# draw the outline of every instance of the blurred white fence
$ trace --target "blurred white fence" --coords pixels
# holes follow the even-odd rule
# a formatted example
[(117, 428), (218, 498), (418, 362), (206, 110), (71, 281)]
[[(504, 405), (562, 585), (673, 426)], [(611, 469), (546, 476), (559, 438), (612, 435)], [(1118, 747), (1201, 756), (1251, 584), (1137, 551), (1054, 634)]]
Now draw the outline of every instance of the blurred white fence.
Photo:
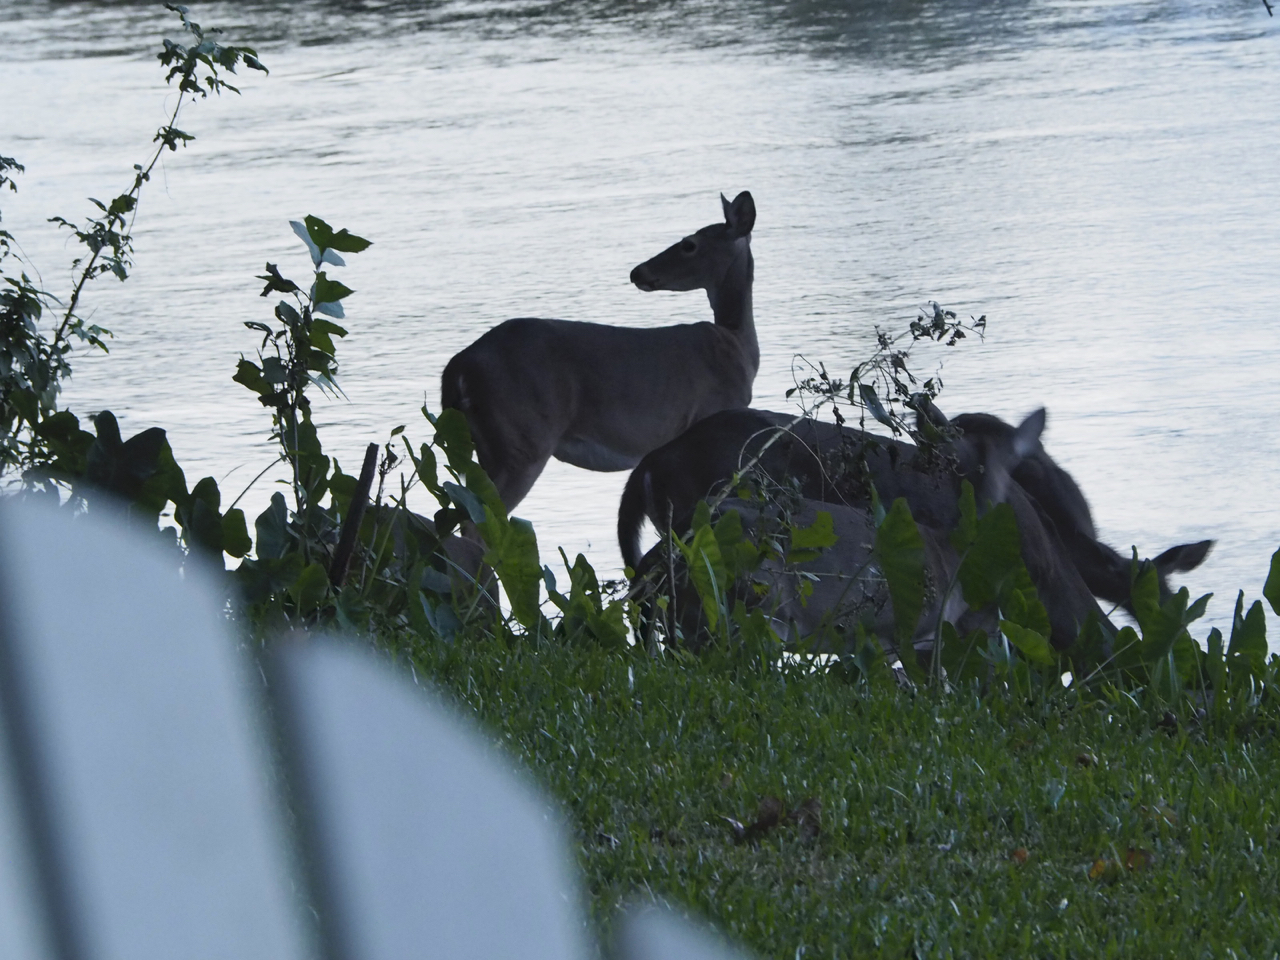
[[(517, 767), (441, 696), (417, 686), (366, 650), (332, 639), (282, 644), (262, 669), (237, 642), (225, 617), (216, 579), (189, 561), (182, 571), (153, 541), (102, 516), (77, 517), (7, 499), (0, 503), (0, 960), (311, 960), (403, 960), (414, 957), (544, 960), (586, 960), (602, 953), (588, 926), (580, 884), (560, 813)], [(648, 907), (629, 912), (608, 952), (621, 960), (727, 960), (737, 953), (668, 910)]]

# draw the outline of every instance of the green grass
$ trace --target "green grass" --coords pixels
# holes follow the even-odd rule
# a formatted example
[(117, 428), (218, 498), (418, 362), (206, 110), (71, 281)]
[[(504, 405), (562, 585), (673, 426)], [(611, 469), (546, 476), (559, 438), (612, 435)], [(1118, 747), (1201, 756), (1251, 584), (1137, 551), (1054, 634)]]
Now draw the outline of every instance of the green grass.
[[(1244, 737), (1162, 726), (1127, 698), (1092, 705), (1065, 694), (1046, 704), (853, 685), (836, 677), (795, 672), (759, 676), (699, 661), (683, 663), (584, 647), (505, 648), (495, 643), (448, 647), (406, 641), (400, 651), (470, 705), (522, 755), (571, 812), (597, 923), (606, 931), (617, 907), (641, 893), (688, 905), (764, 957), (1133, 956), (1273, 957), (1280, 942), (1280, 763), (1274, 729), (1257, 726)], [(820, 832), (786, 821), (753, 840), (737, 841), (727, 817), (751, 825), (765, 796), (792, 808), (813, 797), (821, 803)]]

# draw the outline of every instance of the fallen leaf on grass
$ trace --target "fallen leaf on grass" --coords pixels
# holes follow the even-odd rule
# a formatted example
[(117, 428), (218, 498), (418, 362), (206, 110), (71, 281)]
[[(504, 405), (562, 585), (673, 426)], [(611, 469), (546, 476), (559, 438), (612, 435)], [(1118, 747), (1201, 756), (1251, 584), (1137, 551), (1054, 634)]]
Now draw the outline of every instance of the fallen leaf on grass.
[(1094, 861), (1088, 873), (1089, 879), (1097, 881), (1114, 882), (1120, 878), (1124, 872), (1139, 872), (1154, 865), (1156, 858), (1153, 852), (1145, 849), (1129, 847), (1120, 861), (1107, 858), (1100, 858)]
[(1098, 858), (1092, 865), (1088, 873), (1089, 880), (1100, 881), (1110, 883), (1119, 879), (1122, 874), (1122, 869), (1119, 863), (1108, 858)]
[(1155, 856), (1153, 852), (1139, 848), (1128, 848), (1124, 856), (1124, 866), (1130, 871), (1136, 872), (1147, 868), (1153, 865), (1155, 861)]
[(1027, 862), (1029, 855), (1026, 847), (1018, 847), (1013, 850), (1010, 855), (1010, 859), (1019, 866), (1023, 865)]
[(730, 825), (736, 842), (755, 840), (781, 824), (795, 824), (799, 826), (802, 837), (812, 840), (820, 833), (821, 803), (817, 798), (809, 797), (789, 813), (780, 798), (767, 794), (759, 802), (755, 820), (746, 826), (734, 818), (725, 816), (720, 818)]

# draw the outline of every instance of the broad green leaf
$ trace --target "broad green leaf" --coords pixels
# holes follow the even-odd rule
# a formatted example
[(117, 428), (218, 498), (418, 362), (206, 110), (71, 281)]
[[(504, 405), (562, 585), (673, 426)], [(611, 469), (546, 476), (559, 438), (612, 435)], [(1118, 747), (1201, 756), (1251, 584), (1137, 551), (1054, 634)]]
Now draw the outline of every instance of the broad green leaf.
[(189, 547), (202, 549), (220, 558), (224, 551), (223, 518), (219, 512), (221, 494), (213, 477), (205, 477), (195, 485), (190, 494), (175, 512), (175, 518), (182, 527), (182, 537)]
[(697, 528), (688, 545), (677, 538), (676, 542), (685, 559), (689, 577), (702, 602), (710, 630), (714, 631), (719, 621), (721, 603), (723, 599), (727, 573), (714, 530), (709, 524)]
[(346, 329), (337, 324), (321, 318), (316, 318), (312, 320), (311, 328), (313, 335), (317, 333), (323, 333), (331, 336), (344, 337), (349, 333)]
[[(1145, 636), (1153, 630), (1158, 630), (1157, 622), (1160, 609), (1158, 574), (1153, 564), (1145, 564), (1131, 585), (1131, 596), (1135, 617), (1138, 621), (1140, 628)], [(1136, 552), (1133, 563), (1137, 563)]]
[(288, 373), (285, 363), (280, 357), (262, 357), (261, 374), (266, 383), (274, 386), (282, 384), (286, 381)]
[(1171, 656), (1181, 681), (1186, 684), (1193, 681), (1200, 675), (1200, 667), (1203, 654), (1199, 646), (1185, 629), (1176, 636), (1172, 647)]
[(528, 521), (513, 517), (508, 519), (486, 507), (484, 520), (476, 525), (488, 548), (484, 561), (494, 568), (506, 592), (515, 619), (529, 630), (538, 622), (542, 566), (539, 559), (536, 537), (532, 526)]
[(419, 593), (419, 602), (431, 629), (434, 633), (446, 642), (452, 642), (462, 625), (451, 604), (443, 600), (433, 603), (423, 594)]
[(1266, 639), (1265, 613), (1260, 601), (1255, 601), (1250, 607), (1247, 614), (1242, 616), (1243, 604), (1243, 590), (1238, 595), (1230, 640), (1227, 651), (1228, 661), (1242, 662), (1248, 665), (1249, 672), (1259, 678), (1263, 673), (1268, 650)]
[(1266, 599), (1275, 613), (1280, 616), (1280, 548), (1271, 556), (1270, 569), (1263, 590), (1263, 595)]
[(317, 610), (325, 601), (329, 588), (329, 581), (327, 571), (319, 562), (313, 562), (304, 568), (289, 590), (300, 613), (305, 616)]
[(302, 557), (296, 552), (283, 557), (263, 559), (245, 559), (236, 570), (236, 579), (246, 600), (252, 604), (282, 597), (297, 580), (303, 568)]
[(260, 295), (265, 297), (272, 292), (280, 292), (287, 293), (299, 291), (298, 286), (292, 281), (281, 276), (276, 265), (268, 262), (266, 268), (267, 273), (256, 278), (266, 281), (266, 285)]
[(941, 663), (950, 681), (956, 683), (980, 677), (985, 669), (985, 662), (978, 652), (986, 644), (987, 638), (985, 631), (978, 629), (961, 638), (952, 623), (943, 620), (941, 631), (941, 648), (939, 652)]
[(231, 556), (237, 558), (244, 557), (252, 547), (252, 543), (247, 532), (246, 519), (243, 511), (239, 508), (232, 508), (226, 512), (222, 519), (222, 540), (223, 550)]
[(415, 456), (406, 439), (406, 446), (414, 463), (416, 473), (425, 486), (437, 499), (441, 506), (446, 506), (448, 502), (438, 479), (437, 464), (434, 453), (429, 444), (421, 444), (418, 452)]
[(601, 644), (607, 647), (621, 650), (627, 648), (627, 629), (625, 615), (625, 606), (623, 602), (615, 600), (610, 602), (599, 613), (593, 612), (588, 621), (592, 633)]
[(1025, 570), (1020, 551), (1020, 537), (1014, 511), (1007, 503), (997, 505), (976, 521), (974, 528), (974, 537), (960, 566), (959, 575), (964, 597), (970, 606), (979, 609), (994, 603), (1001, 597), (1002, 590), (1010, 578)]
[(92, 418), (99, 443), (108, 449), (113, 450), (122, 446), (123, 442), (117, 421), (113, 413), (108, 410), (103, 410)]
[(358, 478), (343, 472), (335, 457), (328, 485), (331, 501), (331, 507), (340, 516), (346, 515), (358, 484)]
[(191, 498), (203, 501), (215, 511), (219, 510), (221, 494), (216, 481), (213, 477), (205, 477), (200, 480), (191, 491)]
[(1197, 599), (1186, 611), (1186, 623), (1190, 623), (1202, 617), (1206, 611), (1208, 603), (1213, 596), (1213, 593), (1208, 593)]
[[(311, 236), (307, 225), (296, 221), (289, 221), (291, 229), (305, 244), (314, 264), (318, 267), (321, 261), (321, 250)], [(323, 221), (317, 221), (328, 234), (332, 232)]]
[(464, 465), (462, 472), (466, 488), (477, 496), (485, 506), (492, 510), (497, 515), (506, 515), (507, 511), (495, 486), (484, 470), (474, 459)]
[(1000, 627), (1005, 636), (1023, 655), (1029, 662), (1042, 667), (1053, 667), (1057, 662), (1058, 656), (1046, 637), (1035, 631), (1008, 620), (1000, 620)]
[(324, 271), (320, 271), (316, 276), (313, 294), (313, 299), (316, 304), (336, 303), (354, 292), (339, 281), (329, 279)]
[(740, 512), (735, 509), (730, 509), (723, 512), (714, 525), (714, 532), (721, 547), (733, 547), (743, 539), (744, 533)]
[(361, 237), (351, 234), (344, 228), (335, 232), (326, 222), (309, 214), (305, 219), (306, 230), (312, 242), (321, 250), (330, 249), (345, 253), (358, 253), (368, 248), (372, 242)]
[(1103, 626), (1098, 611), (1091, 611), (1082, 626), (1076, 639), (1067, 652), (1073, 664), (1072, 671), (1078, 680), (1088, 676), (1091, 671), (1109, 657), (1111, 650), (1111, 643), (1114, 639)]
[(441, 485), (456, 505), (463, 507), (473, 522), (479, 524), (484, 522), (486, 518), (486, 507), (474, 492), (464, 487), (450, 481), (446, 481)]
[[(1189, 591), (1184, 587), (1153, 610), (1146, 608), (1146, 600), (1140, 607), (1138, 599), (1138, 589), (1135, 585), (1135, 607), (1142, 630), (1142, 657), (1149, 664), (1155, 664), (1162, 660), (1172, 651), (1174, 643), (1185, 628)], [(1155, 578), (1154, 568), (1149, 568), (1139, 577), (1140, 582), (1148, 577)]]
[(1130, 626), (1124, 626), (1117, 633), (1113, 644), (1112, 661), (1120, 670), (1127, 672), (1138, 669), (1142, 665), (1141, 638), (1136, 630)]
[(242, 357), (237, 366), (237, 370), (232, 379), (236, 382), (240, 383), (259, 395), (264, 396), (273, 392), (273, 388), (265, 379), (262, 372), (258, 365)]
[(923, 540), (905, 499), (897, 498), (893, 502), (883, 521), (876, 529), (874, 552), (886, 579), (893, 610), (895, 639), (905, 666), (909, 658), (914, 666), (914, 653), (911, 644), (923, 606), (925, 585)]
[(275, 309), (275, 316), (283, 323), (291, 327), (300, 327), (302, 324), (302, 319), (295, 308), (286, 301), (281, 300), (277, 305)]
[(834, 546), (838, 538), (834, 531), (833, 517), (829, 511), (818, 511), (812, 524), (807, 527), (790, 527), (790, 544), (786, 559), (790, 563), (800, 563), (819, 558), (823, 550)]
[[(1216, 627), (1211, 629), (1206, 641), (1204, 660), (1209, 681), (1213, 690), (1221, 692), (1226, 690), (1227, 665), (1226, 660), (1222, 632)], [(1225, 696), (1220, 696), (1215, 703), (1218, 707), (1224, 706)]]
[(738, 628), (738, 640), (744, 651), (751, 656), (753, 660), (763, 666), (771, 665), (777, 661), (782, 649), (781, 641), (764, 611), (756, 605), (749, 609), (740, 598), (735, 603), (729, 615)]
[(1024, 565), (1020, 565), (1007, 580), (998, 602), (1002, 617), (1017, 624), (1047, 637), (1052, 631), (1048, 613), (1037, 592)]
[(474, 446), (465, 416), (462, 411), (451, 408), (445, 408), (436, 419), (436, 429), (435, 444), (443, 450), (450, 465), (461, 475), (465, 469), (466, 465), (473, 457)]
[(727, 580), (731, 582), (755, 569), (760, 559), (760, 550), (744, 531), (738, 510), (731, 509), (724, 512), (714, 525), (714, 532), (727, 573)]
[(288, 548), (290, 541), (287, 530), (288, 520), (288, 511), (283, 494), (277, 491), (271, 497), (270, 505), (258, 517), (255, 522), (256, 541), (257, 545), (256, 555), (259, 560), (276, 559), (284, 556)]

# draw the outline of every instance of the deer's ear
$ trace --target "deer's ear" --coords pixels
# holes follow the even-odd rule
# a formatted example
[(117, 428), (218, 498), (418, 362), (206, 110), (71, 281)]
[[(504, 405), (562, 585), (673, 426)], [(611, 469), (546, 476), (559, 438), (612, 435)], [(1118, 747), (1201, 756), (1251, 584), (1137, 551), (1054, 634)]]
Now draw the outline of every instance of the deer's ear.
[(755, 204), (751, 195), (748, 191), (743, 191), (731, 202), (721, 193), (721, 197), (726, 223), (737, 237), (745, 237), (752, 232), (756, 216)]
[(1013, 452), (1020, 460), (1038, 451), (1040, 444), (1040, 439), (1046, 424), (1047, 415), (1046, 410), (1042, 407), (1027, 416), (1015, 430), (1013, 437)]

